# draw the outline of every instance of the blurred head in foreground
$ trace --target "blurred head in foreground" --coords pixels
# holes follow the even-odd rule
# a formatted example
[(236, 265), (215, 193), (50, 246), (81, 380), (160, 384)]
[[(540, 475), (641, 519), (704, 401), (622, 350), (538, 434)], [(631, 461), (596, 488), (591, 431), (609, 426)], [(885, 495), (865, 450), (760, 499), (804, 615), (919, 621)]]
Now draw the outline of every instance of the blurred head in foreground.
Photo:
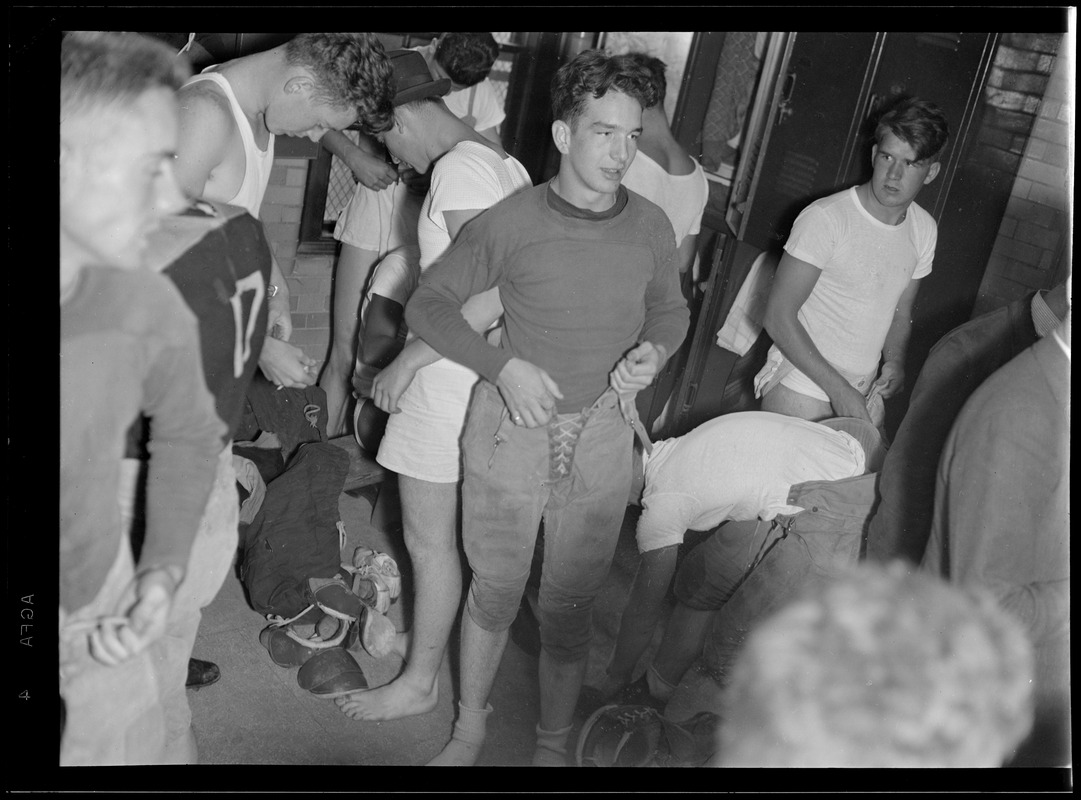
[(1031, 647), (1019, 624), (1000, 610), (991, 596), (964, 591), (923, 573), (913, 574), (900, 562), (885, 568), (862, 565), (841, 578), (815, 587), (753, 630), (738, 658), (725, 694), (717, 766), (868, 767), (1000, 767), (1030, 730), (1032, 722), (1031, 680), (1033, 672)]

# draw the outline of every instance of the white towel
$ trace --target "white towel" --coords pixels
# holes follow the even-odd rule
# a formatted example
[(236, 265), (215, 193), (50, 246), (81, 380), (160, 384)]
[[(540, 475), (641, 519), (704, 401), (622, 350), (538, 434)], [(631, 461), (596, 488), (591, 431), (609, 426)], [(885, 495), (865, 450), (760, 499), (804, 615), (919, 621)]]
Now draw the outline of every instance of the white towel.
[(241, 505), (239, 515), (239, 522), (250, 524), (258, 512), (265, 498), (266, 492), (266, 485), (254, 462), (241, 456), (233, 454), (233, 460), (237, 481), (249, 492), (249, 496)]
[(742, 356), (751, 348), (762, 332), (765, 310), (778, 261), (777, 255), (764, 251), (758, 255), (740, 289), (723, 325), (717, 335), (717, 345)]

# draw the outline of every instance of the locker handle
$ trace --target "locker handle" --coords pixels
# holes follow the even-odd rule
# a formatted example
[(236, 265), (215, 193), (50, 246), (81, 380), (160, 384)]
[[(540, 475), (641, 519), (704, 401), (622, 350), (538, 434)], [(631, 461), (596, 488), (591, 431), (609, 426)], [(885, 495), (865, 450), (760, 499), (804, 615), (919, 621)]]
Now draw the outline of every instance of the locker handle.
[(797, 78), (797, 73), (791, 71), (786, 77), (782, 92), (782, 98), (779, 104), (777, 124), (778, 126), (784, 123), (794, 112), (792, 105), (792, 98)]
[(685, 413), (692, 408), (696, 399), (697, 393), (699, 386), (697, 382), (692, 382), (688, 388), (688, 393), (686, 401), (683, 404), (681, 408), (681, 413)]
[(864, 119), (868, 120), (875, 116), (882, 99), (878, 93), (872, 93), (869, 98), (868, 104)]

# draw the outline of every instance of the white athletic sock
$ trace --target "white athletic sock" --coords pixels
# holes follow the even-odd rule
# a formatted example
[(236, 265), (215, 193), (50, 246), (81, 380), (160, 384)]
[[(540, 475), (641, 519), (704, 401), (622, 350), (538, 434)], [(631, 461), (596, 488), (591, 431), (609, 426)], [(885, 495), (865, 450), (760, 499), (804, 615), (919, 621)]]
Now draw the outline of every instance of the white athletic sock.
[(573, 725), (556, 731), (548, 731), (541, 728), (539, 723), (536, 728), (537, 742), (532, 764), (534, 766), (566, 766), (566, 742)]
[(427, 763), (427, 766), (473, 766), (478, 759), (486, 736), (486, 721), (493, 708), (489, 703), (484, 710), (479, 710), (467, 707), (459, 703), (459, 716), (455, 723), (452, 739), (437, 756)]

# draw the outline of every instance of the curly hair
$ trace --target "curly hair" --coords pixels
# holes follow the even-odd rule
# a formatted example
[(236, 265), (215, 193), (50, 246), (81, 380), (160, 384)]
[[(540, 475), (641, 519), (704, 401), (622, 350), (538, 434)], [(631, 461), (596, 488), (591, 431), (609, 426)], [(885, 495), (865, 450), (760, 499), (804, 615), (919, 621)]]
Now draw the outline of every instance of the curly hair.
[(619, 91), (637, 100), (644, 109), (657, 103), (657, 95), (649, 70), (626, 55), (610, 55), (601, 50), (586, 50), (556, 71), (551, 86), (551, 96), (553, 119), (564, 121), (573, 128), (584, 109), (587, 95), (600, 99), (610, 90)]
[(355, 108), (358, 114), (358, 123), (367, 133), (377, 134), (389, 129), (393, 122), (393, 92), (391, 66), (380, 41), (371, 33), (303, 33), (286, 43), (285, 57), (289, 65), (306, 67), (315, 77), (317, 84), (315, 97), (339, 109)]
[(912, 97), (902, 97), (882, 114), (875, 128), (873, 138), (876, 143), (880, 145), (888, 133), (892, 133), (900, 139), (908, 143), (916, 153), (919, 160), (933, 159), (939, 155), (947, 143), (949, 136), (948, 122), (938, 106), (931, 102)]
[(719, 735), (720, 764), (727, 766), (886, 767), (999, 767), (1031, 728), (1033, 718), (1031, 684), (1034, 666), (1031, 646), (1019, 623), (1000, 609), (989, 593), (966, 591), (897, 562), (885, 568), (865, 564), (832, 581), (821, 583), (754, 629), (740, 652), (724, 695), (723, 721)]
[(180, 58), (164, 43), (136, 33), (90, 32), (74, 31), (66, 34), (61, 41), (60, 107), (61, 121), (73, 114), (114, 104), (123, 105), (134, 101), (147, 91), (159, 87), (175, 91), (180, 88), (191, 74), (186, 58)]
[(662, 60), (644, 53), (627, 53), (627, 57), (636, 64), (644, 68), (649, 72), (654, 90), (657, 94), (656, 104), (663, 104), (666, 97), (667, 83), (666, 73), (667, 67), (666, 63)]
[(499, 54), (499, 45), (490, 32), (449, 32), (443, 34), (436, 47), (435, 59), (455, 84), (467, 87), (473, 86), (486, 78)]

